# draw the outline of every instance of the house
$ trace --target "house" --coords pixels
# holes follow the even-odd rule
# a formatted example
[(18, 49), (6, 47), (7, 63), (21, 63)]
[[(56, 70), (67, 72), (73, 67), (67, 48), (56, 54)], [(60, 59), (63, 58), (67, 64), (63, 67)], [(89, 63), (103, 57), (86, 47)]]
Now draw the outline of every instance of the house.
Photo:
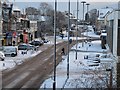
[(105, 26), (107, 22), (105, 20), (105, 16), (113, 10), (114, 9), (110, 8), (106, 7), (107, 8), (98, 9), (98, 17), (97, 21), (101, 28), (104, 29), (105, 29)]
[(16, 6), (15, 2), (11, 4), (12, 3), (8, 3), (4, 2), (2, 4), (2, 29), (3, 41), (2, 45), (13, 45), (13, 42), (15, 42), (14, 46), (15, 45), (19, 44), (20, 40), (20, 34), (24, 34), (23, 37), (22, 43), (23, 42), (28, 42), (29, 38), (28, 36), (29, 26), (30, 26), (29, 24), (29, 20), (27, 18), (25, 13), (24, 12), (20, 12), (22, 11)]
[(4, 38), (4, 44), (7, 45), (11, 45), (12, 43), (11, 44), (12, 40), (12, 36), (11, 25), (12, 18), (11, 20), (12, 16), (12, 10), (13, 4), (8, 3), (4, 2), (2, 4), (2, 34)]
[[(107, 15), (107, 20), (110, 22), (106, 25), (108, 25), (107, 30), (107, 34), (108, 34), (107, 38), (107, 42), (110, 49), (113, 54), (113, 55), (117, 57), (118, 56), (120, 56), (120, 27), (119, 29), (120, 25), (120, 14), (119, 16), (120, 12), (120, 11), (117, 10), (120, 8), (118, 4), (118, 9), (113, 10), (109, 15), (108, 17)], [(120, 2), (119, 3), (120, 5)]]

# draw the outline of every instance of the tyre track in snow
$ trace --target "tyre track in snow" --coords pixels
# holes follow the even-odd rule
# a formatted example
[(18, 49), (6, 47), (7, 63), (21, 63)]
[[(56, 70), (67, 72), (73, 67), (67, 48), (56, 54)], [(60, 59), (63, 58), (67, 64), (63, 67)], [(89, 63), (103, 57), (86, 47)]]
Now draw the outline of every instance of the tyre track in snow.
[[(38, 78), (40, 77), (43, 78), (46, 72), (47, 74), (49, 73), (53, 70), (48, 67), (53, 67), (53, 63), (54, 62), (49, 61), (51, 60), (53, 61), (53, 53), (54, 47), (52, 46), (50, 47), (33, 58), (30, 59), (32, 60), (27, 60), (22, 64), (18, 66), (17, 66), (13, 69), (9, 71), (3, 71), (3, 88), (20, 88), (28, 81), (33, 77), (34, 77), (34, 74), (41, 74)], [(57, 44), (57, 48), (60, 47), (62, 47), (57, 51), (60, 52), (61, 52), (61, 48), (67, 45), (68, 44), (64, 42), (62, 43)], [(49, 71), (48, 73), (43, 70), (44, 66), (45, 68), (49, 68), (48, 71)], [(49, 56), (52, 54), (52, 57)], [(50, 60), (49, 60), (46, 59), (50, 58)], [(52, 64), (50, 64), (48, 63), (52, 63)], [(34, 86), (32, 85), (31, 85), (32, 87)], [(42, 72), (40, 73), (37, 72)], [(47, 65), (49, 66), (46, 66)], [(21, 79), (23, 80), (20, 80)]]

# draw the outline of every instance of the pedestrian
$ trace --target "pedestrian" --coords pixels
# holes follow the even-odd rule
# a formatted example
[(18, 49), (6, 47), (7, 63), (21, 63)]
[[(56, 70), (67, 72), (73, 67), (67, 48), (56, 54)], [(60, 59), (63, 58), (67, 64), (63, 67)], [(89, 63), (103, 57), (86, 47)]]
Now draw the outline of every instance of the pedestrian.
[(70, 39), (69, 41), (70, 45), (72, 43), (72, 39)]
[(3, 61), (3, 67), (5, 67), (5, 63)]
[(63, 39), (64, 38), (64, 34), (61, 34), (61, 38)]
[(15, 41), (13, 41), (13, 46), (15, 46)]
[(65, 51), (63, 47), (62, 50), (62, 54), (65, 55)]

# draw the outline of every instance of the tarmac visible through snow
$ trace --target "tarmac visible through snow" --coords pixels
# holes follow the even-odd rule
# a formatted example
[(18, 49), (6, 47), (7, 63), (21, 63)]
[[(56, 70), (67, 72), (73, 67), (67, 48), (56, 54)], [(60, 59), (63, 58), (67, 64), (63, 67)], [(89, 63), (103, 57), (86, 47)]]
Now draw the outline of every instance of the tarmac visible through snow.
[[(82, 43), (77, 44), (77, 50), (76, 49), (76, 45), (72, 47), (70, 53), (69, 52), (70, 58), (70, 63), (69, 61), (70, 66), (69, 71), (69, 78), (67, 78), (67, 54), (66, 56), (62, 56), (63, 59), (62, 60), (57, 67), (57, 72), (56, 76), (57, 88), (108, 88), (111, 81), (110, 77), (110, 72), (112, 72), (112, 86), (115, 87), (116, 87), (116, 62), (113, 58), (112, 54), (107, 50), (103, 49), (101, 49), (101, 41), (99, 40), (95, 41), (93, 41), (88, 43), (84, 43), (84, 47), (82, 47)], [(41, 47), (40, 47), (38, 51), (28, 51), (27, 54), (22, 55), (20, 50), (17, 57), (7, 57), (6, 56), (5, 61), (0, 61), (0, 71), (15, 67), (17, 65), (19, 65), (29, 58), (33, 57), (37, 55), (46, 49), (54, 44), (54, 40), (53, 37), (49, 37), (46, 39), (50, 39), (48, 43)], [(53, 82), (53, 72), (52, 74), (48, 76), (51, 78), (46, 79), (40, 87), (41, 88), (52, 88)], [(59, 37), (57, 37), (57, 42), (67, 41), (67, 37), (64, 37), (64, 39), (62, 39)], [(93, 36), (97, 38), (100, 36), (96, 36), (93, 32), (91, 33), (89, 34)], [(76, 50), (77, 52), (77, 61), (75, 58), (76, 54)], [(106, 71), (106, 69), (111, 69), (111, 71)], [(99, 54), (99, 58), (95, 56)], [(76, 37), (72, 38), (74, 40), (75, 38)], [(83, 38), (78, 38), (81, 39)], [(23, 78), (25, 77), (20, 77)], [(86, 57), (87, 55), (87, 59)], [(26, 73), (25, 75), (27, 75)]]

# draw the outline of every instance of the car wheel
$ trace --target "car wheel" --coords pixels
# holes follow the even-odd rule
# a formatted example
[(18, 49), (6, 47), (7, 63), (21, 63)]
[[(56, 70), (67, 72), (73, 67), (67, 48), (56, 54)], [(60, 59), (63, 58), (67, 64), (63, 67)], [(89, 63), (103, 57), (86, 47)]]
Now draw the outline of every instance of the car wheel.
[(3, 57), (2, 59), (1, 57), (1, 61), (4, 61)]
[(12, 57), (15, 57), (15, 54), (11, 54)]

